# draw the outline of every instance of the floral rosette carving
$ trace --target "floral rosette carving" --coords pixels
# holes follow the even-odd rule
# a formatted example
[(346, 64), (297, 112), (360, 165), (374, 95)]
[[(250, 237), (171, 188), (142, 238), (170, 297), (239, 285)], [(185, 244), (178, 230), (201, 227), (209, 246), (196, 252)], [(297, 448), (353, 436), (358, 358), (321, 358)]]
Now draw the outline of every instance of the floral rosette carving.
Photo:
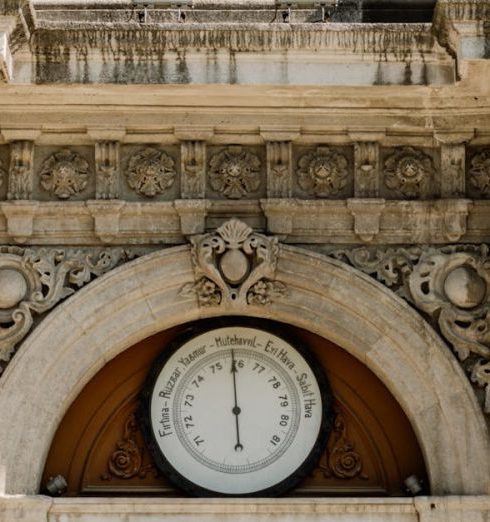
[(421, 196), (426, 191), (435, 172), (431, 158), (422, 152), (411, 147), (405, 147), (397, 150), (385, 160), (384, 169), (384, 180), (386, 187), (394, 191), (401, 196), (409, 198), (416, 198)]
[(218, 192), (231, 199), (239, 199), (258, 190), (261, 182), (260, 175), (261, 162), (257, 156), (241, 147), (230, 147), (212, 156), (209, 163), (209, 179), (211, 187), (214, 191)]
[(473, 157), (471, 161), (471, 166), (469, 170), (469, 180), (471, 185), (478, 193), (482, 197), (490, 197), (490, 149), (488, 149)]
[(175, 163), (173, 159), (166, 153), (153, 148), (147, 148), (135, 154), (130, 158), (126, 172), (127, 179), (129, 186), (139, 194), (146, 197), (150, 198), (162, 193), (169, 189), (173, 185), (176, 176)]
[(87, 187), (89, 164), (82, 156), (68, 149), (65, 149), (50, 156), (43, 164), (40, 173), (40, 183), (43, 188), (60, 199), (68, 199), (82, 192)]
[(485, 411), (490, 414), (490, 264), (487, 247), (482, 247), (481, 255), (465, 252), (457, 252), (450, 254), (435, 251), (424, 253), (408, 279), (411, 296), (416, 306), (431, 316), (437, 323), (443, 336), (451, 343), (460, 360), (465, 362), (465, 368), (470, 372), (473, 382), (486, 388)]
[(301, 157), (298, 163), (298, 169), (297, 173), (299, 186), (305, 191), (311, 194), (321, 197), (328, 197), (335, 196), (346, 187), (349, 179), (348, 160), (344, 155), (332, 149), (325, 147), (319, 147), (315, 151)]
[(195, 282), (185, 284), (180, 293), (185, 297), (197, 297), (200, 306), (217, 306), (224, 305), (231, 307), (242, 305), (265, 305), (287, 294), (286, 285), (275, 280), (275, 273), (279, 248), (277, 238), (271, 238), (255, 233), (246, 223), (233, 219), (225, 223), (213, 233), (191, 237), (191, 253), (195, 276)]

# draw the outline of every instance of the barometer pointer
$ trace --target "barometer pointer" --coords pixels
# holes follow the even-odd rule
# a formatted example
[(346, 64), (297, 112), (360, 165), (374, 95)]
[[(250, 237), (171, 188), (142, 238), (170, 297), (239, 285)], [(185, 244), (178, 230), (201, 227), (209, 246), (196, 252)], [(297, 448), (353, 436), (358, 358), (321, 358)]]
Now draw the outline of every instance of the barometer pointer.
[(231, 372), (233, 376), (234, 400), (235, 404), (231, 412), (235, 415), (236, 427), (236, 432), (237, 442), (234, 448), (236, 452), (243, 451), (243, 446), (240, 442), (239, 425), (238, 415), (241, 413), (241, 409), (239, 407), (237, 403), (236, 375), (237, 371), (236, 362), (234, 356), (234, 350), (231, 348), (232, 362)]

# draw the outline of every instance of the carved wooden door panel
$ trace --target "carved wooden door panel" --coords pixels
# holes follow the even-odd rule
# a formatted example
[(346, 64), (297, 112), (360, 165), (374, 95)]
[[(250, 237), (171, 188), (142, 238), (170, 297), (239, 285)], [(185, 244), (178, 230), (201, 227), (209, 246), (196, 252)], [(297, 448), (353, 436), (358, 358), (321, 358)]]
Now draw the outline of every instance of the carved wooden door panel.
[[(47, 459), (42, 485), (50, 477), (60, 474), (66, 478), (68, 485), (67, 495), (123, 495), (154, 494), (172, 496), (182, 496), (156, 468), (145, 445), (135, 417), (140, 391), (153, 362), (165, 348), (185, 327), (178, 327), (158, 334), (139, 343), (109, 362), (86, 386), (67, 412), (56, 433)], [(414, 433), (405, 415), (391, 394), (368, 368), (333, 343), (308, 332), (283, 325), (285, 333), (289, 331), (315, 354), (328, 376), (335, 399), (336, 416), (335, 424), (318, 465), (310, 477), (301, 483), (291, 495), (363, 495), (380, 496), (405, 494), (403, 480), (413, 474), (423, 480), (427, 491), (427, 479), (423, 458)], [(266, 323), (257, 320), (256, 327)]]

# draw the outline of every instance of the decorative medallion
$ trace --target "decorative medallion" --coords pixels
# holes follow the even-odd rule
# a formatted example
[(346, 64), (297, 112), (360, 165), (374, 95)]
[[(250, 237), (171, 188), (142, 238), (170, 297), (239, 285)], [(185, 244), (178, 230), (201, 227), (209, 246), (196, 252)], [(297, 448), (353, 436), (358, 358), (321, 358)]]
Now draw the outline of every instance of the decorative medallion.
[(481, 153), (473, 157), (469, 171), (469, 180), (471, 187), (475, 189), (481, 197), (490, 197), (490, 149), (486, 149)]
[(239, 146), (232, 146), (212, 156), (209, 163), (209, 179), (211, 187), (214, 191), (218, 192), (231, 199), (239, 199), (258, 190), (261, 182), (260, 175), (260, 171), (261, 163), (259, 157)]
[(286, 286), (274, 279), (279, 248), (277, 238), (271, 238), (254, 232), (247, 224), (232, 218), (213, 233), (191, 237), (193, 263), (195, 275), (195, 282), (186, 284), (182, 290), (184, 296), (196, 295), (200, 306), (235, 306), (244, 304), (265, 305), (286, 294)]
[(348, 161), (344, 155), (328, 147), (318, 147), (315, 152), (311, 152), (301, 157), (298, 163), (298, 184), (304, 191), (319, 197), (329, 197), (337, 195), (341, 190), (345, 188), (349, 180)]
[(82, 156), (68, 149), (64, 149), (59, 152), (53, 154), (44, 162), (40, 173), (41, 185), (44, 189), (60, 199), (68, 199), (82, 192), (87, 187), (89, 164)]
[(385, 160), (384, 167), (384, 180), (386, 187), (397, 192), (401, 196), (409, 198), (417, 198), (425, 193), (435, 172), (432, 159), (421, 151), (410, 147), (405, 147), (397, 150)]
[(175, 163), (173, 159), (166, 153), (153, 148), (147, 148), (135, 154), (130, 158), (126, 173), (129, 186), (139, 194), (146, 197), (153, 197), (167, 190), (173, 185), (176, 176)]

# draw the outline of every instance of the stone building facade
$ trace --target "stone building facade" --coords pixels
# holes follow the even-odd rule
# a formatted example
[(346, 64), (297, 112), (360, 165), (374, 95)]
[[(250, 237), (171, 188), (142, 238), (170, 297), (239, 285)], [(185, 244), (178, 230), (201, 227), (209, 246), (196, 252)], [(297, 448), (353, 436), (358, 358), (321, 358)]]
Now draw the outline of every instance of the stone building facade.
[[(490, 83), (489, 46), (490, 2), (486, 0), (439, 0), (435, 2), (363, 2), (289, 3), (193, 0), (181, 4), (67, 0), (2, 1), (0, 13), (0, 521), (224, 520), (433, 521), (486, 521), (490, 519)], [(91, 412), (82, 426), (84, 412), (130, 352), (137, 355), (149, 338), (161, 344), (186, 326), (212, 324), (217, 320), (280, 325), (319, 346), (317, 354), (338, 353), (338, 370), (324, 363), (332, 382), (374, 382), (361, 394), (366, 402), (350, 420), (340, 412), (326, 450), (323, 477), (283, 498), (188, 499), (144, 473), (144, 455), (129, 410), (114, 430), (126, 430), (99, 461), (110, 470), (76, 487), (68, 479), (68, 495), (47, 496), (46, 483), (67, 458), (69, 441), (91, 431)], [(404, 465), (402, 432), (411, 434), (423, 489), (411, 495)], [(233, 250), (246, 258), (243, 275), (236, 279), (219, 264), (222, 254)], [(370, 482), (369, 455), (390, 453), (396, 473), (379, 464), (380, 483)], [(364, 416), (371, 410), (387, 419), (396, 408), (402, 420), (378, 434)], [(119, 409), (107, 405), (100, 427)], [(357, 424), (369, 434), (353, 443)], [(88, 469), (92, 453), (87, 448), (81, 469)], [(377, 385), (384, 400), (368, 395)], [(124, 466), (140, 458), (133, 473)], [(111, 460), (118, 451), (125, 464)], [(373, 452), (361, 445), (369, 438)]]

